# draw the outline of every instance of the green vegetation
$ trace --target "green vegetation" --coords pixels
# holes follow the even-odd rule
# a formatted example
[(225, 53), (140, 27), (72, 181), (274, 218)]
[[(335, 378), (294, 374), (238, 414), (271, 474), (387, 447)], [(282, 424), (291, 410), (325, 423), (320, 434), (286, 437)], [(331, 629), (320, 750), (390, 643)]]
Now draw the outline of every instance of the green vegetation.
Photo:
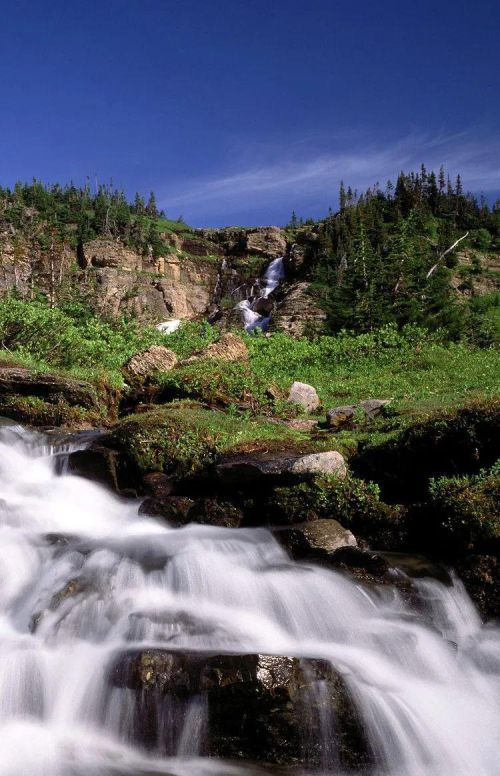
[(114, 431), (114, 438), (125, 449), (140, 471), (165, 471), (179, 476), (193, 472), (211, 463), (221, 454), (246, 449), (256, 449), (279, 443), (286, 446), (303, 443), (303, 437), (300, 433), (262, 418), (247, 419), (243, 423), (240, 417), (207, 409), (192, 403), (175, 403), (167, 406), (127, 417), (118, 424)]
[(400, 545), (403, 522), (399, 510), (382, 502), (378, 485), (351, 476), (341, 479), (330, 476), (322, 476), (309, 483), (301, 483), (287, 487), (279, 487), (275, 489), (269, 501), (268, 509), (275, 523), (291, 524), (322, 518), (334, 518), (357, 535), (363, 536), (375, 546), (382, 546), (394, 549)]
[[(476, 252), (500, 253), (500, 201), (490, 210), (485, 200), (478, 202), (473, 195), (464, 193), (459, 175), (453, 185), (441, 167), (438, 175), (422, 166), (420, 173), (400, 174), (395, 185), (390, 180), (384, 190), (376, 186), (359, 195), (340, 184), (340, 210), (316, 226), (316, 239), (309, 248), (310, 274), (314, 282), (314, 292), (327, 312), (329, 332), (337, 332), (344, 328), (361, 332), (375, 330), (394, 321), (399, 327), (411, 322), (432, 330), (443, 329), (452, 340), (464, 333), (473, 334), (475, 320), (467, 308), (457, 303), (457, 295), (449, 283), (457, 264), (457, 249), (472, 251), (472, 262), (466, 273), (480, 274), (481, 268)], [(498, 330), (488, 332), (492, 338), (498, 338)], [(297, 217), (290, 229), (297, 231)]]
[(433, 521), (438, 527), (443, 542), (457, 550), (492, 550), (495, 543), (500, 545), (500, 519), (498, 508), (500, 501), (500, 460), (489, 469), (485, 469), (475, 475), (465, 475), (458, 477), (443, 477), (431, 480), (429, 505)]
[(93, 192), (88, 181), (84, 187), (76, 187), (72, 183), (63, 187), (57, 184), (48, 187), (35, 179), (31, 184), (16, 183), (14, 189), (0, 188), (0, 227), (13, 228), (23, 234), (30, 244), (32, 254), (56, 253), (63, 243), (67, 243), (78, 250), (85, 242), (100, 236), (119, 238), (124, 244), (142, 254), (150, 254), (155, 257), (165, 254), (167, 246), (163, 236), (169, 232), (185, 233), (193, 231), (181, 219), (174, 221), (167, 219), (164, 213), (158, 210), (154, 193), (150, 193), (147, 202), (137, 193), (132, 204), (128, 202), (124, 192), (115, 188), (112, 184), (98, 184)]
[(27, 366), (38, 372), (56, 370), (77, 377), (107, 380), (111, 385), (122, 386), (121, 366), (135, 353), (154, 344), (164, 344), (165, 337), (153, 328), (139, 326), (137, 322), (120, 320), (109, 322), (103, 321), (81, 306), (71, 306), (66, 309), (52, 308), (44, 301), (24, 302), (11, 297), (0, 300), (0, 356), (4, 362), (11, 362), (13, 358), (21, 365)]

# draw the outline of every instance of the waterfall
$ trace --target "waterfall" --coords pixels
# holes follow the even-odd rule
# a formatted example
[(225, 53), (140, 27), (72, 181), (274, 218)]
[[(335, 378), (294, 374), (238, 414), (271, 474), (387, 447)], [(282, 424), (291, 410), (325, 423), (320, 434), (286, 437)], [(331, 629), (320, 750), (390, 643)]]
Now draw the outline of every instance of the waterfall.
[[(148, 695), (117, 679), (117, 668), (135, 649), (165, 649), (198, 655), (243, 654), (285, 655), (327, 661), (343, 679), (376, 759), (370, 774), (378, 776), (499, 776), (500, 628), (483, 626), (459, 579), (448, 586), (428, 578), (416, 584), (417, 607), (400, 595), (396, 587), (364, 588), (340, 572), (293, 562), (266, 529), (226, 529), (193, 524), (178, 529), (139, 514), (137, 501), (122, 500), (99, 485), (61, 470), (46, 437), (4, 425), (0, 429), (0, 776), (152, 776), (237, 775), (247, 773), (246, 765), (226, 764), (204, 756), (206, 738), (211, 734), (205, 697), (198, 691), (174, 697), (157, 692)], [(302, 702), (319, 704), (322, 710), (309, 727), (324, 739), (321, 773), (339, 774), (335, 714), (329, 711), (325, 681), (312, 677)], [(137, 741), (137, 729), (143, 731), (145, 741)]]
[(244, 325), (246, 330), (250, 332), (256, 328), (260, 328), (264, 331), (266, 331), (271, 320), (271, 312), (259, 312), (258, 309), (259, 304), (268, 299), (270, 295), (281, 283), (284, 277), (284, 257), (278, 257), (270, 262), (259, 285), (258, 294), (254, 294), (248, 299), (242, 301), (236, 306), (241, 312)]

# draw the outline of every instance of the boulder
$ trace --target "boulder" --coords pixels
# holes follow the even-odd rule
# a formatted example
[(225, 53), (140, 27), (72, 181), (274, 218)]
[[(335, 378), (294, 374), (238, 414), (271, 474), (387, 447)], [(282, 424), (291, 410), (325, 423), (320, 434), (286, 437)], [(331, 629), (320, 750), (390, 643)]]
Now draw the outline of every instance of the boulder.
[(169, 372), (177, 363), (177, 356), (173, 351), (163, 346), (154, 345), (146, 350), (136, 354), (130, 359), (124, 367), (124, 372), (128, 378), (139, 379), (143, 380), (150, 378), (159, 372)]
[(249, 361), (249, 352), (247, 347), (243, 340), (237, 335), (230, 332), (227, 332), (221, 336), (219, 340), (211, 344), (198, 354), (187, 359), (182, 363), (186, 364), (193, 363), (199, 360), (208, 358), (226, 361)]
[(384, 409), (392, 400), (390, 399), (373, 399), (360, 402), (359, 405), (370, 419), (374, 419), (383, 413)]
[(319, 474), (336, 475), (340, 477), (345, 477), (347, 473), (347, 468), (343, 457), (338, 451), (328, 451), (303, 456), (293, 462), (289, 470), (292, 473), (297, 474), (314, 475)]
[[(287, 766), (306, 762), (308, 767), (317, 768), (324, 764), (326, 746), (342, 769), (362, 769), (369, 764), (371, 757), (355, 708), (342, 678), (327, 661), (289, 656), (246, 654), (211, 655), (151, 649), (121, 653), (110, 667), (109, 681), (115, 693), (121, 689), (133, 692), (131, 702), (132, 738), (149, 748), (159, 747), (168, 754), (177, 754), (185, 720), (193, 702), (199, 715), (200, 747), (204, 755)], [(177, 630), (188, 629), (190, 633), (203, 632), (207, 624), (181, 614), (180, 621), (174, 624)]]
[(346, 405), (330, 409), (327, 411), (326, 420), (328, 427), (335, 430), (348, 427), (353, 423), (356, 412), (356, 405)]
[(335, 552), (342, 548), (357, 546), (357, 540), (353, 534), (334, 519), (323, 518), (295, 526), (281, 532), (281, 541), (296, 558), (307, 558), (323, 560), (332, 560)]
[(224, 485), (244, 487), (251, 483), (279, 480), (289, 474), (293, 464), (298, 458), (296, 454), (286, 451), (282, 453), (253, 453), (237, 455), (230, 455), (221, 459), (216, 465), (216, 473), (219, 479)]
[(292, 385), (288, 397), (288, 401), (291, 403), (298, 404), (309, 412), (316, 410), (320, 405), (320, 400), (314, 387), (301, 382), (295, 381)]

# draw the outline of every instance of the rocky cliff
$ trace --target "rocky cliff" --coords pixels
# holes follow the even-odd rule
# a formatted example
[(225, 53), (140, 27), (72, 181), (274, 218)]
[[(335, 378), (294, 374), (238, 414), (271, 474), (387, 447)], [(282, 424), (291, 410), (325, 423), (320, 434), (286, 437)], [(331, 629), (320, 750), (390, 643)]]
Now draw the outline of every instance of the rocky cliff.
[(294, 243), (286, 230), (274, 226), (250, 229), (236, 228), (189, 230), (184, 233), (169, 232), (161, 235), (167, 250), (160, 257), (140, 254), (117, 239), (102, 237), (71, 247), (71, 240), (55, 242), (42, 251), (26, 232), (17, 233), (13, 228), (0, 234), (0, 293), (14, 290), (23, 298), (32, 298), (42, 290), (54, 304), (73, 295), (76, 290), (86, 298), (96, 310), (110, 317), (125, 315), (154, 324), (170, 319), (208, 319), (225, 325), (239, 324), (240, 318), (232, 310), (238, 302), (250, 296), (269, 260), (285, 255), (288, 281), (284, 293), (277, 294), (272, 301), (274, 308), (284, 307), (282, 314), (276, 316), (276, 327), (293, 334), (303, 334), (306, 318), (316, 323), (321, 322), (322, 314), (307, 293), (307, 284), (303, 279), (296, 283), (302, 273), (305, 260), (305, 248)]

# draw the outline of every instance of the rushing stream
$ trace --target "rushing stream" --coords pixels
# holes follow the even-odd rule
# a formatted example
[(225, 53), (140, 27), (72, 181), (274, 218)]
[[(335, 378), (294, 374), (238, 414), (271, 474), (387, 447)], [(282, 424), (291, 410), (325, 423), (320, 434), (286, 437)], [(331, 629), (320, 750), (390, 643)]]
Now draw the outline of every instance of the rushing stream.
[(283, 257), (278, 257), (271, 261), (264, 274), (262, 280), (258, 285), (258, 293), (253, 295), (251, 298), (241, 301), (237, 306), (241, 313), (244, 326), (247, 332), (251, 332), (255, 329), (259, 328), (266, 332), (272, 317), (270, 312), (260, 313), (257, 308), (260, 302), (267, 300), (271, 293), (278, 288), (284, 277), (284, 261)]
[[(196, 701), (187, 708), (168, 751), (144, 751), (129, 735), (135, 700), (132, 690), (109, 685), (109, 667), (123, 651), (144, 646), (212, 653), (258, 653), (322, 658), (332, 663), (345, 680), (378, 764), (372, 773), (396, 776), (497, 776), (500, 772), (500, 632), (492, 626), (483, 627), (459, 580), (449, 587), (428, 578), (417, 583), (420, 606), (412, 610), (393, 587), (370, 591), (340, 573), (292, 562), (266, 529), (225, 529), (192, 524), (179, 530), (138, 514), (138, 502), (121, 500), (94, 483), (67, 473), (61, 451), (52, 449), (43, 436), (31, 434), (14, 425), (0, 427), (0, 776), (138, 776), (248, 773), (245, 767), (198, 756), (205, 709)], [(323, 773), (337, 773), (334, 742), (324, 741)], [(203, 627), (184, 627), (191, 618)], [(167, 728), (170, 717), (159, 715)], [(317, 736), (326, 734), (319, 724)]]

